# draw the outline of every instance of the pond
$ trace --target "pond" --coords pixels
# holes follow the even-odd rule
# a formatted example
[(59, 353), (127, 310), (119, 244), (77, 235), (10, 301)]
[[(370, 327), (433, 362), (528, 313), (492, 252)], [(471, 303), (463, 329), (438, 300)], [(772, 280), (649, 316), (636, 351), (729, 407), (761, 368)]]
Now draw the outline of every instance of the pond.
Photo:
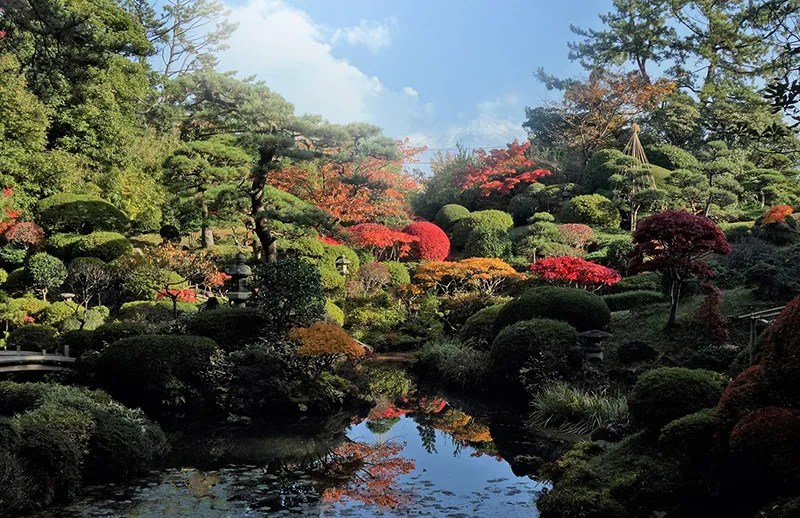
[(524, 415), (482, 408), (463, 408), (436, 397), (421, 397), (375, 407), (366, 418), (341, 413), (323, 421), (299, 420), (290, 424), (265, 428), (228, 426), (199, 430), (173, 438), (175, 454), (171, 461), (176, 467), (124, 485), (107, 485), (88, 488), (80, 500), (66, 507), (48, 509), (35, 515), (41, 518), (118, 516), (153, 517), (347, 516), (352, 517), (391, 516), (477, 516), (530, 517), (538, 515), (534, 502), (545, 485), (525, 473), (526, 467), (513, 459), (534, 459), (552, 447), (519, 426)]

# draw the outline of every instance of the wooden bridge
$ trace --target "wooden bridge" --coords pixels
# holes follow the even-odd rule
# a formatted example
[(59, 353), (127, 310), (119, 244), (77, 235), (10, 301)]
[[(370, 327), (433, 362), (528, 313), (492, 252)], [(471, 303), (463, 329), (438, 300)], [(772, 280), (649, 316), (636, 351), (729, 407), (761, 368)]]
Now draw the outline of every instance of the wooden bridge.
[(75, 358), (59, 354), (45, 354), (33, 352), (19, 351), (0, 351), (0, 374), (5, 373), (20, 372), (43, 371), (61, 371), (71, 369), (74, 362)]

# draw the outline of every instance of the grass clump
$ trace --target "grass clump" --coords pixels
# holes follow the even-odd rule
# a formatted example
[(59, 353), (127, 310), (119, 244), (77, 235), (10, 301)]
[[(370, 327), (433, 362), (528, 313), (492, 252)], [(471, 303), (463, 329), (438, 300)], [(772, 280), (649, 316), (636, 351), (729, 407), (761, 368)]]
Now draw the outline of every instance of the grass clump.
[(602, 427), (613, 424), (629, 423), (630, 419), (626, 397), (610, 393), (606, 390), (596, 391), (589, 391), (578, 388), (561, 381), (555, 381), (545, 385), (533, 398), (532, 404), (533, 410), (530, 423), (541, 428), (556, 428), (570, 433), (589, 434)]

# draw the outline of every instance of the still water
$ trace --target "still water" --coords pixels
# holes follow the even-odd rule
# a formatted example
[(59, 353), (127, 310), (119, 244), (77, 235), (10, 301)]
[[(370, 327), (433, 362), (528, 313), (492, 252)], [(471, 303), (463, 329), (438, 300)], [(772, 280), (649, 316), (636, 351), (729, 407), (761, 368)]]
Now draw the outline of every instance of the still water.
[[(176, 457), (173, 465), (190, 467), (170, 469), (124, 485), (89, 488), (82, 499), (67, 507), (54, 508), (35, 515), (39, 518), (87, 517), (241, 517), (274, 516), (322, 517), (423, 516), (474, 517), (537, 517), (535, 502), (544, 485), (527, 475), (517, 476), (506, 457), (532, 453), (523, 433), (504, 427), (503, 419), (469, 414), (438, 398), (423, 399), (374, 408), (367, 419), (340, 414), (324, 422), (299, 422), (288, 428), (256, 431), (250, 427), (211, 430), (175, 438)], [(494, 439), (493, 433), (506, 436), (501, 443)], [(520, 422), (515, 416), (507, 421)]]

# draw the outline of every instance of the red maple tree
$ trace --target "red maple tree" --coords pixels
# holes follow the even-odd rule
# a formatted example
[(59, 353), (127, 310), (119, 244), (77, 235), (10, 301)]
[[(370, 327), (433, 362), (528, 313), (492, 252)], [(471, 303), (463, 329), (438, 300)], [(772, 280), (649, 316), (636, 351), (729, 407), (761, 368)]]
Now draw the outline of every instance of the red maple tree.
[(487, 196), (494, 192), (509, 194), (519, 183), (534, 183), (544, 176), (551, 174), (549, 170), (537, 168), (535, 162), (528, 158), (526, 154), (530, 147), (530, 142), (520, 144), (516, 139), (504, 149), (495, 149), (488, 152), (482, 149), (478, 149), (473, 152), (476, 162), (467, 166), (465, 170), (454, 175), (454, 185), (462, 191), (477, 187), (483, 195)]
[(411, 245), (419, 239), (407, 233), (376, 223), (363, 223), (348, 228), (349, 240), (356, 247), (369, 249), (377, 261), (395, 260), (407, 256), (411, 251)]
[(771, 207), (763, 216), (761, 222), (762, 224), (779, 223), (783, 223), (786, 221), (786, 217), (793, 214), (793, 210), (791, 206), (785, 205)]
[(692, 275), (712, 277), (713, 273), (703, 259), (712, 254), (726, 255), (732, 250), (721, 228), (708, 218), (677, 210), (668, 210), (651, 216), (640, 222), (633, 236), (634, 249), (630, 253), (632, 272), (654, 271), (659, 273), (668, 281), (671, 307), (667, 325), (672, 326), (675, 321), (683, 282)]
[(572, 256), (546, 258), (530, 265), (530, 271), (555, 284), (560, 284), (587, 289), (597, 289), (605, 285), (610, 285), (621, 280), (620, 274), (615, 270), (581, 258)]
[(436, 261), (442, 261), (448, 257), (450, 250), (450, 242), (448, 237), (440, 227), (432, 223), (423, 221), (418, 221), (411, 224), (404, 228), (404, 232), (418, 239), (411, 246), (413, 256), (418, 259)]

